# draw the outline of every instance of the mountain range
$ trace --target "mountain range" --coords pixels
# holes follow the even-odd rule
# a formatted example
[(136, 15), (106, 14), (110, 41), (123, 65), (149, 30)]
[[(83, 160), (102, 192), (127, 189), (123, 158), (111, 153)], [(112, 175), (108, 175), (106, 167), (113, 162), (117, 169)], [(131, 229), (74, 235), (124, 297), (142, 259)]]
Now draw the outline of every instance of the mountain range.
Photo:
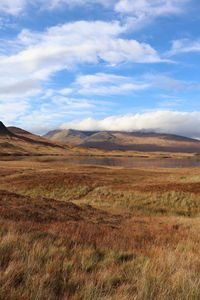
[(200, 152), (200, 141), (195, 139), (190, 138), (172, 134), (166, 134), (151, 132), (131, 132), (109, 131), (83, 131), (68, 129), (70, 130), (62, 129), (52, 131), (48, 132), (44, 137), (45, 138), (52, 141), (66, 143), (71, 145), (76, 146), (87, 148), (96, 148), (101, 150), (140, 151), (155, 152), (153, 151), (176, 152), (183, 152), (187, 153)]
[(190, 138), (177, 135), (156, 133), (152, 132), (131, 132), (109, 131), (87, 131), (59, 129), (49, 132), (43, 136), (36, 135), (17, 127), (7, 127), (0, 121), (0, 155), (62, 155), (66, 154), (71, 150), (77, 152), (81, 151), (82, 154), (86, 153), (84, 149), (90, 149), (91, 154), (95, 151), (91, 149), (107, 150), (110, 151), (114, 150), (121, 151), (136, 151), (153, 152), (155, 151), (164, 152), (200, 153), (200, 141), (195, 139)]

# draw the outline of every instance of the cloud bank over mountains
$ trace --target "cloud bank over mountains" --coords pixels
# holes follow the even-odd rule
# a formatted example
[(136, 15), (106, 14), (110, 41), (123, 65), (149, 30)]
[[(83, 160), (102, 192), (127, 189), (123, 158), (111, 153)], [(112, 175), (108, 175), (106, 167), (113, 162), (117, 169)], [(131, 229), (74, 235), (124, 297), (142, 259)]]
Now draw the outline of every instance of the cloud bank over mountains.
[(156, 111), (143, 113), (139, 114), (130, 114), (118, 116), (112, 116), (102, 119), (88, 118), (81, 120), (75, 120), (71, 122), (67, 122), (60, 125), (60, 129), (70, 129), (94, 131), (129, 131), (127, 132), (136, 131), (150, 131), (158, 133), (166, 133), (177, 134), (194, 138), (200, 138), (200, 112), (189, 112), (167, 111)]

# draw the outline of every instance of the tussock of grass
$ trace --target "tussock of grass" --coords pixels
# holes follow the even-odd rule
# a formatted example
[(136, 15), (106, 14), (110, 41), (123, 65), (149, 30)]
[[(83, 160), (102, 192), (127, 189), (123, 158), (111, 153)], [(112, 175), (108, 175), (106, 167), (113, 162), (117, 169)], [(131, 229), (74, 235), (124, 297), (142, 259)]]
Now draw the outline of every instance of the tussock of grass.
[(138, 210), (144, 213), (150, 214), (154, 213), (169, 214), (181, 215), (190, 216), (198, 216), (200, 213), (200, 195), (190, 194), (192, 193), (176, 192), (174, 191), (162, 193), (149, 192), (127, 191), (122, 192), (113, 190), (106, 187), (101, 187), (95, 189), (89, 196), (87, 199), (90, 204), (101, 206), (104, 205), (108, 207), (115, 207), (127, 209), (133, 211)]
[[(62, 227), (52, 228), (48, 231), (40, 230), (35, 227), (29, 228), (22, 224), (15, 226), (11, 223), (5, 225), (1, 221), (0, 262), (0, 299), (18, 299), (23, 300), (32, 299), (45, 300), (53, 299), (134, 299), (139, 300), (160, 299), (200, 299), (200, 279), (198, 237), (193, 230), (193, 244), (187, 249), (182, 247), (188, 237), (188, 232), (173, 236), (170, 231), (164, 237), (156, 231), (152, 231), (154, 243), (148, 237), (148, 233), (144, 234), (145, 242), (138, 247), (138, 239), (136, 234), (131, 234), (132, 230), (125, 229), (122, 233), (123, 238), (116, 233), (112, 235), (108, 229), (101, 235), (98, 228), (93, 228), (93, 233), (83, 236), (83, 232), (90, 228), (83, 223), (79, 229), (75, 226), (71, 228), (71, 232), (64, 232)], [(128, 251), (124, 249), (124, 242), (125, 236), (129, 238)], [(117, 242), (122, 239), (120, 243)]]
[[(87, 195), (97, 184), (86, 178), (88, 177), (80, 176), (75, 176), (67, 174), (63, 175), (58, 173), (56, 174), (50, 174), (38, 174), (35, 176), (20, 176), (18, 180), (12, 177), (8, 179), (8, 184), (4, 184), (5, 188), (11, 191), (19, 193), (25, 196), (36, 197), (43, 197), (56, 199), (61, 200), (70, 201), (74, 199), (78, 199)], [(10, 187), (10, 180), (14, 183)]]
[[(105, 248), (100, 248), (93, 245), (81, 244), (77, 245), (77, 241), (71, 241), (63, 236), (49, 234), (44, 232), (41, 239), (41, 233), (36, 230), (19, 234), (19, 228), (6, 228), (6, 232), (1, 231), (0, 256), (0, 270), (1, 274), (0, 285), (0, 291), (1, 299), (67, 299), (74, 296), (80, 299), (99, 299), (102, 295), (112, 296), (116, 291), (115, 289), (121, 285), (126, 280), (122, 278), (118, 268), (123, 267), (124, 261), (123, 257), (127, 257), (127, 253), (123, 253), (118, 254), (118, 252), (111, 253)], [(119, 258), (116, 265), (116, 257)], [(130, 257), (130, 263), (134, 258)]]

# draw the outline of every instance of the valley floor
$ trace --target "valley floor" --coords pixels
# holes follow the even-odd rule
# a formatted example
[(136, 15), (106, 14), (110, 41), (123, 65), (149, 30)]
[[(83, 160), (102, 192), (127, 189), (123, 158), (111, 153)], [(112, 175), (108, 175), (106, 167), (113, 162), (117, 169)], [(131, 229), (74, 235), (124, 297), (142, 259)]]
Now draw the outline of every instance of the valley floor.
[(72, 299), (76, 300), (115, 299), (155, 300), (192, 299), (200, 299), (200, 173), (199, 168), (161, 168), (135, 169), (89, 165), (66, 165), (60, 160), (34, 157), (18, 160), (0, 161), (0, 167), (0, 300), (57, 300)]

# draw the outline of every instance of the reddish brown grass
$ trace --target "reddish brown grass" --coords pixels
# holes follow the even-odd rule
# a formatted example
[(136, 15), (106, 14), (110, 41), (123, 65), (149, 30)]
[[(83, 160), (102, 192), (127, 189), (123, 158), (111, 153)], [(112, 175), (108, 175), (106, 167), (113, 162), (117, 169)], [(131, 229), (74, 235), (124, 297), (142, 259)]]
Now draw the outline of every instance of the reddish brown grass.
[[(0, 216), (0, 300), (19, 300), (36, 299), (40, 300), (89, 299), (128, 299), (143, 300), (200, 299), (199, 227), (200, 223), (198, 216), (199, 209), (198, 170), (194, 169), (187, 170), (187, 175), (184, 169), (141, 170), (87, 166), (61, 166), (56, 162), (38, 162), (28, 161), (2, 162), (0, 173)], [(183, 215), (197, 216), (191, 217), (177, 216), (179, 211)], [(177, 190), (170, 189), (175, 186)], [(95, 207), (87, 204), (92, 203)], [(153, 186), (153, 190), (148, 189)]]

